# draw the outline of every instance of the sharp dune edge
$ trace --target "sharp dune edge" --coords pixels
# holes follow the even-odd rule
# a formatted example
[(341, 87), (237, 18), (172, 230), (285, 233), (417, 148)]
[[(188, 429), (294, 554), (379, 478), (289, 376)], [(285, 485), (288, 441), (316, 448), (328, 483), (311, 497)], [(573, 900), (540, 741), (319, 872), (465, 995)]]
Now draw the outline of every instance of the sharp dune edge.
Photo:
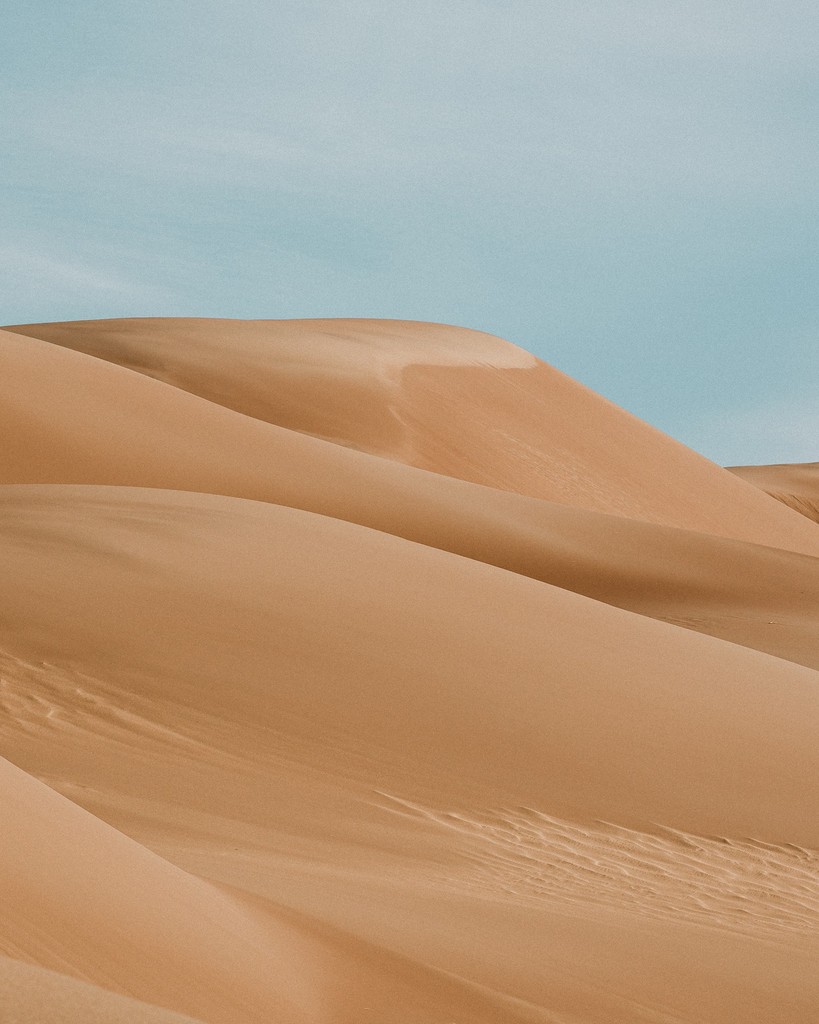
[(718, 468), (508, 343), (477, 331), (397, 321), (225, 321), (148, 319), (18, 326), (0, 332), (0, 793), (4, 825), (0, 856), (0, 1019), (18, 1024), (85, 1020), (142, 1024), (503, 1024), (814, 1022), (819, 1016), (819, 526), (770, 494), (815, 499), (815, 466)]

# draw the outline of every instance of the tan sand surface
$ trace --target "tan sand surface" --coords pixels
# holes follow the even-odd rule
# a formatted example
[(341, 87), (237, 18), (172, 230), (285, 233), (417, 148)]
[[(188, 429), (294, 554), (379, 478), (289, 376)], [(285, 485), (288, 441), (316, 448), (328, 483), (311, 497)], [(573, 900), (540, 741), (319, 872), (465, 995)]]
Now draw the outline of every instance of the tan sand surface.
[(5, 957), (0, 957), (0, 1018), (7, 1024), (41, 1024), (45, 1021), (55, 1024), (173, 1024), (202, 1024), (192, 1018), (140, 1002), (76, 980), (61, 974)]
[[(784, 545), (819, 554), (816, 528), (774, 502), (762, 499), (766, 514), (772, 509), (771, 528), (762, 532), (768, 548), (727, 543), (721, 538), (567, 507), (396, 464), (245, 417), (104, 362), (21, 337), (3, 335), (6, 376), (0, 383), (0, 427), (15, 443), (0, 451), (0, 480), (12, 482), (79, 482), (178, 488), (235, 495), (284, 504), (337, 517), (483, 561), (612, 603), (813, 666), (818, 662), (816, 639), (819, 623), (815, 563), (768, 546), (782, 535)], [(735, 532), (759, 536), (739, 517)], [(713, 467), (719, 483), (732, 475)]]
[[(717, 467), (703, 463), (697, 530), (646, 516), (547, 500), (498, 479), (491, 452), (484, 467), (494, 486), (369, 446), (268, 420), (183, 383), (162, 381), (129, 350), (120, 361), (3, 331), (0, 335), (0, 429), (11, 442), (0, 450), (0, 803), (0, 1019), (23, 1024), (72, 1020), (212, 1024), (604, 1024), (808, 1024), (819, 1018), (819, 580), (815, 526)], [(375, 351), (385, 366), (400, 365), (427, 343), (421, 325), (339, 325), (341, 353), (325, 320), (313, 361), (373, 386)], [(525, 354), (485, 335), (430, 326), (432, 352), (419, 361), (436, 386), (490, 362), (496, 392), (512, 384), (494, 371), (528, 372)], [(655, 476), (621, 489), (660, 509), (677, 488), (689, 454), (650, 430)], [(192, 321), (186, 369), (215, 388), (221, 325)], [(252, 326), (241, 327), (271, 366), (318, 329), (299, 321), (270, 357)], [(429, 416), (417, 433), (431, 451), (445, 425)], [(514, 403), (498, 397), (498, 430), (514, 430)], [(704, 527), (735, 496), (724, 531)], [(612, 495), (603, 443), (600, 494)], [(289, 389), (289, 369), (261, 389)], [(100, 326), (101, 346), (116, 336)]]
[(774, 465), (729, 467), (731, 472), (749, 483), (753, 484), (781, 502), (815, 522), (819, 522), (819, 463), (804, 463), (802, 464), (780, 464)]
[[(814, 535), (728, 473), (508, 342), (477, 331), (414, 322), (353, 320), (249, 321), (142, 319), (20, 326), (12, 330), (125, 366), (252, 417), (440, 473), (573, 506), (819, 554)], [(161, 403), (157, 390), (145, 393), (145, 401)], [(27, 359), (46, 359), (28, 347)]]

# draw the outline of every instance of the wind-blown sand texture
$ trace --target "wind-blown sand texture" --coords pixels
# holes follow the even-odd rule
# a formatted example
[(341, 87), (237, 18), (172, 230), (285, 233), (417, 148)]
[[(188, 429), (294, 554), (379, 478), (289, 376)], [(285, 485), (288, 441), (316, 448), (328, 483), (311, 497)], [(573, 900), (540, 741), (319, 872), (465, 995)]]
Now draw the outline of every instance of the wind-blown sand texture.
[(604, 1024), (809, 1024), (819, 1015), (819, 526), (764, 493), (768, 484), (717, 467), (504, 341), (470, 330), (398, 321), (228, 321), (147, 319), (19, 326), (0, 331), (0, 800), (4, 825), (0, 856), (0, 1021), (152, 1024)]

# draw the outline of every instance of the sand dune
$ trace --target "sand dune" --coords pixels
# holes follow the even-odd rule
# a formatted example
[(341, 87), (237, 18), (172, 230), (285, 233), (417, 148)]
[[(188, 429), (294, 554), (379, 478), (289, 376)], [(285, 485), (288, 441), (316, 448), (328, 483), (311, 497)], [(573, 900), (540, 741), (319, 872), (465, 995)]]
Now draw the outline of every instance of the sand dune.
[[(9, 1020), (317, 1024), (532, 1024), (812, 1022), (819, 1011), (819, 828), (815, 814), (819, 760), (819, 545), (814, 524), (615, 410), (619, 441), (656, 454), (639, 481), (612, 465), (605, 438), (597, 451), (564, 448), (552, 477), (536, 468), (527, 492), (521, 463), (504, 479), (503, 444), (477, 459), (492, 428), (549, 456), (557, 428), (517, 411), (511, 374), (532, 372), (530, 356), (489, 336), (437, 327), (349, 322), (312, 322), (230, 326), (229, 322), (122, 321), (36, 327), (48, 340), (1, 332), (0, 428), (11, 441), (0, 452), (0, 792), (7, 838), (1, 846), (0, 1009)], [(542, 369), (531, 394), (585, 423), (587, 401), (606, 419), (612, 407)], [(488, 425), (452, 422), (451, 452), (435, 390), (468, 407), (458, 373), (470, 374)], [(391, 402), (416, 411), (411, 444), (374, 445)], [(431, 390), (410, 396), (406, 376), (418, 364)], [(600, 504), (632, 503), (603, 511), (583, 503), (598, 471)], [(572, 489), (572, 502), (546, 499), (544, 480)], [(325, 427), (309, 429), (322, 404), (318, 375), (327, 394)], [(675, 495), (699, 480), (700, 489), (675, 506)], [(461, 473), (467, 448), (481, 471)]]
[[(365, 920), (353, 921), (352, 936), (419, 965), (429, 962), (431, 947), (450, 975), (536, 1008), (552, 989), (513, 986), (516, 957), (467, 969), (464, 946), (484, 919), (483, 900), (522, 890), (514, 869), (492, 883), (447, 879), (448, 829), (418, 830), (416, 803), (481, 817), (495, 808), (525, 806), (587, 827), (594, 818), (612, 818), (650, 837), (655, 824), (773, 844), (817, 845), (810, 789), (793, 789), (792, 779), (816, 776), (814, 725), (819, 689), (816, 673), (618, 610), (501, 570), (341, 522), (268, 505), (198, 495), (88, 488), (12, 488), (4, 493), (4, 561), (16, 582), (5, 669), (3, 745), (16, 762), (174, 861), (339, 927), (352, 923), (344, 899), (335, 914), (315, 888), (330, 874), (347, 894), (368, 877)], [(440, 917), (427, 907), (424, 931), (386, 938), (383, 922), (404, 918), (403, 900), (430, 900), (422, 880), (443, 875)], [(550, 914), (569, 914), (572, 935), (587, 903), (563, 889), (560, 899), (540, 901), (539, 940), (549, 949), (563, 933)], [(626, 875), (617, 908), (626, 921), (648, 914)], [(760, 930), (736, 940), (742, 948), (767, 941), (768, 915), (760, 907)], [(604, 981), (586, 966), (587, 981), (569, 990), (581, 999)], [(450, 901), (461, 907), (463, 933), (449, 933)], [(732, 931), (707, 914), (704, 928), (722, 927), (722, 943), (733, 949)], [(647, 992), (635, 980), (627, 1005), (640, 1004)], [(563, 973), (577, 970), (576, 952), (557, 964)], [(790, 940), (804, 944), (814, 922), (809, 920)], [(671, 944), (679, 942), (679, 920), (673, 917)], [(807, 859), (805, 880), (815, 876), (815, 861)], [(569, 872), (584, 880), (580, 861)], [(782, 902), (795, 884), (785, 879)]]
[[(473, 778), (507, 801), (537, 801), (562, 812), (598, 817), (615, 808), (624, 824), (662, 821), (670, 826), (708, 832), (729, 821), (732, 833), (809, 844), (819, 839), (802, 792), (788, 793), (787, 779), (811, 775), (819, 765), (812, 720), (819, 703), (816, 672), (661, 623), (508, 572), (342, 522), (272, 505), (188, 494), (116, 489), (17, 488), (2, 491), (3, 553), (15, 590), (7, 595), (7, 648), (31, 666), (39, 653), (47, 662), (75, 666), (80, 691), (85, 677), (111, 687), (127, 665), (127, 693), (144, 686), (153, 700), (167, 693), (219, 721), (247, 729), (254, 723), (288, 721), (302, 739), (336, 733), (360, 753), (379, 747), (387, 761), (414, 775), (441, 765), (434, 792), (457, 792)], [(604, 779), (578, 774), (577, 765), (604, 751), (609, 769)], [(685, 692), (686, 710), (668, 723), (670, 695)], [(23, 708), (36, 680), (30, 675), (13, 691)], [(764, 713), (751, 706), (739, 717), (734, 707), (752, 693)], [(725, 765), (743, 764), (742, 780), (726, 776)], [(29, 636), (54, 638), (49, 646), (27, 644)], [(578, 642), (591, 630), (599, 640), (592, 648)], [(132, 726), (151, 730), (154, 711)], [(34, 716), (61, 712), (33, 705)], [(685, 763), (695, 736), (698, 757)], [(636, 714), (650, 692), (656, 703)], [(207, 564), (197, 563), (196, 551), (207, 550)], [(440, 693), (440, 678), (452, 679)]]
[[(819, 554), (815, 527), (767, 499), (761, 499), (773, 512), (765, 530), (749, 529), (747, 519), (738, 520), (734, 532), (763, 538), (768, 548), (727, 543), (717, 537), (571, 508), (415, 469), (241, 416), (118, 367), (48, 345), (6, 335), (6, 383), (0, 382), (0, 426), (16, 443), (0, 451), (0, 479), (10, 482), (101, 483), (182, 489), (247, 497), (333, 516), (485, 562), (614, 604), (813, 666), (817, 665), (817, 581), (814, 564), (770, 547), (782, 537), (781, 545)], [(719, 482), (731, 475), (712, 466)]]
[(816, 522), (819, 522), (819, 463), (729, 467), (730, 471), (742, 479), (758, 487), (787, 506)]
[[(128, 367), (248, 416), (439, 473), (572, 506), (819, 554), (814, 534), (736, 478), (508, 342), (477, 331), (400, 321), (221, 321), (145, 319), (18, 326), (15, 331)], [(163, 405), (158, 390), (144, 390), (144, 401)], [(49, 359), (29, 346), (26, 359)], [(308, 449), (303, 447), (298, 455), (303, 465)], [(197, 415), (189, 402), (188, 415)]]

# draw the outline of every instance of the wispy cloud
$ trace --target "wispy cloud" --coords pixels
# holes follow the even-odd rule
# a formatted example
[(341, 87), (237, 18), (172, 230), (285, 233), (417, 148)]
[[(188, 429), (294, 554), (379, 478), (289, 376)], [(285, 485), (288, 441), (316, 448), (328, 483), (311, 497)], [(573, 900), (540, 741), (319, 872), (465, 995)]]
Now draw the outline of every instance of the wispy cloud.
[(769, 403), (761, 402), (757, 407), (723, 410), (701, 417), (692, 427), (686, 443), (721, 465), (737, 465), (806, 462), (819, 462), (819, 407), (815, 401), (806, 402), (797, 398)]
[(0, 323), (18, 323), (33, 319), (32, 312), (48, 306), (65, 310), (64, 318), (104, 315), (100, 310), (109, 310), (114, 315), (125, 305), (143, 309), (146, 303), (167, 301), (168, 295), (147, 282), (127, 277), (121, 271), (86, 262), (75, 256), (66, 255), (62, 257), (29, 247), (0, 246), (0, 273), (3, 283), (3, 296), (0, 300)]
[(44, 287), (73, 288), (82, 288), (93, 293), (106, 292), (126, 293), (134, 291), (134, 285), (115, 272), (87, 266), (72, 260), (61, 260), (49, 255), (18, 249), (0, 248), (0, 270), (6, 275), (18, 275), (25, 280), (37, 279)]

